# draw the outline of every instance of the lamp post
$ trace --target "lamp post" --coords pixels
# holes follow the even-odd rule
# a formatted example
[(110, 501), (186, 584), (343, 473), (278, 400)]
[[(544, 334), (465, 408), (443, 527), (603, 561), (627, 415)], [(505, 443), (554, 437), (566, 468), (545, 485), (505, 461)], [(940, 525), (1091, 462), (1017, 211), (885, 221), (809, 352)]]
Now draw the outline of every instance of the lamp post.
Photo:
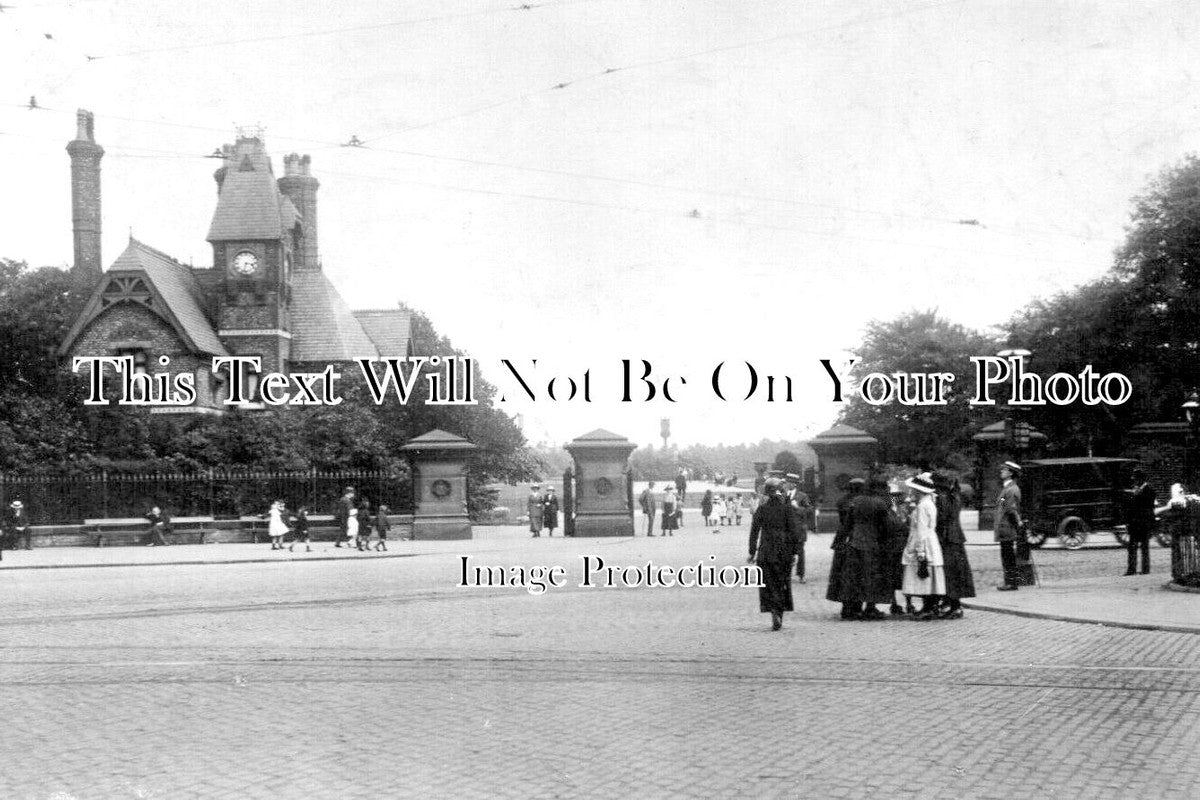
[(1200, 395), (1194, 390), (1189, 393), (1181, 407), (1188, 425), (1188, 430), (1185, 441), (1183, 470), (1186, 481), (1190, 489), (1194, 486), (1194, 460), (1191, 454), (1195, 447), (1197, 430), (1200, 425)]

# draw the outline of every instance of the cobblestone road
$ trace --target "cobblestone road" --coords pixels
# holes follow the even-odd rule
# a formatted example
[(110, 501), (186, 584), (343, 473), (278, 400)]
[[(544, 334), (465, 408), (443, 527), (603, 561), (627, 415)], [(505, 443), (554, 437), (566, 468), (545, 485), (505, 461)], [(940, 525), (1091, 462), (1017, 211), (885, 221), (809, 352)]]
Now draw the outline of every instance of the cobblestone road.
[[(696, 532), (671, 540), (473, 542), (441, 547), (442, 553), (388, 561), (44, 571), (4, 574), (0, 597), (10, 613), (0, 623), (0, 680), (5, 685), (0, 798), (68, 798), (767, 797), (1191, 798), (1199, 795), (1200, 635), (1125, 630), (975, 612), (954, 622), (842, 623), (823, 597), (823, 581), (796, 587), (798, 610), (773, 634), (750, 589), (579, 589), (578, 554), (595, 552), (611, 563), (689, 564), (714, 553), (718, 563), (740, 564), (745, 537)], [(570, 586), (536, 597), (517, 589), (457, 589), (457, 550), (493, 564), (564, 564)], [(1067, 554), (1062, 570), (1109, 569), (1114, 555)], [(812, 574), (824, 578), (828, 551), (811, 549)]]

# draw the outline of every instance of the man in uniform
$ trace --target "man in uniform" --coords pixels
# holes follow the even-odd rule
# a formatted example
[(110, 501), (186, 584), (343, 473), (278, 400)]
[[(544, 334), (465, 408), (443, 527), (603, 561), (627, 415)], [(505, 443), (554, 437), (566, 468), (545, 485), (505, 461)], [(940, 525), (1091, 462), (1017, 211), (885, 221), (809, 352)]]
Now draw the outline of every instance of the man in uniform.
[(1018, 573), (1016, 549), (1017, 542), (1022, 535), (1023, 528), (1021, 514), (1021, 491), (1015, 480), (1021, 469), (1019, 465), (1011, 461), (1007, 461), (1000, 467), (1000, 476), (1003, 483), (996, 510), (994, 534), (995, 540), (999, 542), (1004, 579), (1004, 583), (996, 587), (999, 591), (1014, 591), (1018, 589)]
[(1155, 521), (1154, 511), (1155, 505), (1155, 489), (1147, 482), (1145, 471), (1139, 467), (1132, 472), (1133, 487), (1130, 491), (1129, 516), (1127, 523), (1128, 538), (1127, 547), (1127, 576), (1136, 574), (1137, 552), (1141, 550), (1141, 574), (1150, 573), (1149, 554), (1149, 541)]
[(790, 577), (792, 561), (799, 548), (792, 509), (782, 496), (782, 484), (776, 479), (770, 479), (764, 485), (765, 500), (755, 512), (749, 535), (749, 563), (757, 563), (762, 573), (763, 586), (759, 590), (760, 612), (772, 614), (772, 631), (781, 629), (783, 612), (794, 610)]
[(639, 503), (646, 518), (646, 534), (649, 538), (653, 536), (653, 527), (656, 510), (656, 506), (653, 491), (655, 484), (652, 480), (639, 496)]

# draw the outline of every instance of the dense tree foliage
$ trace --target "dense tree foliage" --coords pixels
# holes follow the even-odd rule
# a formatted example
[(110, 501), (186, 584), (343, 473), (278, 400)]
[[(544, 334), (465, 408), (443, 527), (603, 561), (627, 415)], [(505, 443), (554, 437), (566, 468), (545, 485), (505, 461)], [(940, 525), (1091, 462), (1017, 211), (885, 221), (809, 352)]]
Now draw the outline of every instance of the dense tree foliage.
[[(58, 362), (56, 351), (80, 304), (67, 273), (54, 269), (30, 270), (24, 263), (0, 259), (0, 469), (27, 472), (75, 472), (103, 468), (133, 471), (191, 471), (214, 467), (241, 467), (274, 470), (398, 469), (404, 464), (402, 444), (436, 427), (467, 438), (480, 447), (471, 468), (472, 485), (479, 487), (490, 481), (511, 481), (531, 478), (537, 463), (526, 451), (522, 433), (504, 413), (490, 406), (496, 389), (476, 373), (477, 406), (433, 406), (423, 404), (429, 388), (419, 380), (416, 396), (403, 406), (392, 396), (379, 406), (370, 400), (357, 367), (344, 369), (339, 393), (345, 400), (337, 406), (276, 407), (252, 411), (229, 410), (225, 414), (184, 419), (150, 415), (145, 409), (83, 406), (79, 379)], [(423, 314), (413, 311), (413, 329), (419, 352), (441, 355), (460, 354)]]
[(972, 387), (970, 357), (995, 354), (998, 347), (996, 338), (948, 321), (932, 310), (906, 312), (890, 322), (873, 321), (868, 327), (857, 353), (861, 360), (853, 369), (852, 376), (856, 381), (873, 372), (889, 375), (900, 371), (907, 374), (947, 372), (957, 376), (946, 395), (947, 405), (906, 406), (895, 400), (881, 405), (870, 405), (856, 392), (848, 396), (839, 421), (865, 431), (880, 439), (881, 460), (922, 466), (947, 465), (965, 469), (973, 456), (971, 436), (980, 427), (998, 418), (997, 411), (971, 407), (968, 403)]

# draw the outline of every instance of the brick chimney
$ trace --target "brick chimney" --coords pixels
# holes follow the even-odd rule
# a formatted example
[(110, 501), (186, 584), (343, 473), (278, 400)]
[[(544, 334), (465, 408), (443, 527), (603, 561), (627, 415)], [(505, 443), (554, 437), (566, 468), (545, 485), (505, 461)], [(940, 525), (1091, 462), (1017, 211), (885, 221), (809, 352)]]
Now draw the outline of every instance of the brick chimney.
[(310, 170), (310, 156), (293, 153), (284, 157), (284, 176), (277, 181), (280, 192), (290, 200), (300, 214), (302, 221), (303, 234), (301, 244), (294, 260), (294, 270), (320, 270), (321, 266), (319, 256), (318, 239), (317, 203), (316, 192), (320, 185), (317, 179), (312, 176)]
[(80, 282), (90, 285), (98, 281), (103, 271), (101, 256), (101, 200), (100, 161), (104, 154), (103, 148), (96, 143), (94, 137), (94, 114), (81, 108), (77, 113), (77, 136), (66, 148), (71, 160), (72, 216), (73, 223), (74, 261), (72, 272)]

